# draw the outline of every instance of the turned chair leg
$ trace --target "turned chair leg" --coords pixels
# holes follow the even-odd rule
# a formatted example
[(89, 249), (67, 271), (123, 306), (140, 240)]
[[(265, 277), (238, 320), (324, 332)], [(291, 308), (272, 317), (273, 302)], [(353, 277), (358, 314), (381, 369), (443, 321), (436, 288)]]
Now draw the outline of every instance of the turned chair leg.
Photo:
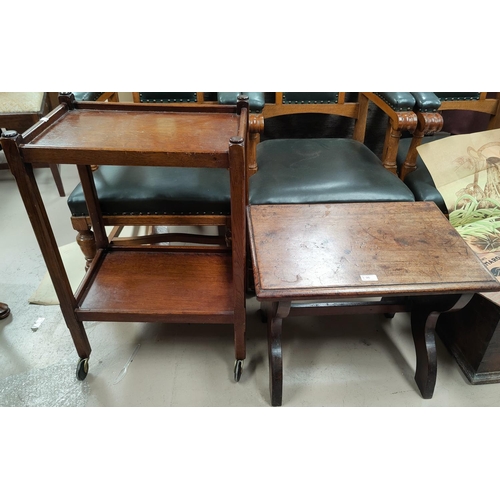
[(384, 144), (383, 157), (383, 163), (385, 168), (389, 171), (395, 175), (397, 175), (397, 164), (396, 157), (400, 139), (402, 134), (401, 130), (393, 127), (391, 122), (386, 131), (386, 135)]
[(403, 180), (412, 171), (416, 170), (416, 166), (418, 155), (417, 147), (421, 144), (425, 135), (433, 134), (438, 132), (442, 129), (443, 123), (442, 115), (438, 113), (418, 113), (418, 124), (416, 129), (413, 134), (412, 140), (405, 160), (398, 173), (399, 177)]
[(96, 244), (94, 234), (89, 226), (87, 230), (78, 230), (78, 234), (76, 240), (84, 256), (86, 261), (85, 268), (86, 272), (88, 270), (96, 254)]

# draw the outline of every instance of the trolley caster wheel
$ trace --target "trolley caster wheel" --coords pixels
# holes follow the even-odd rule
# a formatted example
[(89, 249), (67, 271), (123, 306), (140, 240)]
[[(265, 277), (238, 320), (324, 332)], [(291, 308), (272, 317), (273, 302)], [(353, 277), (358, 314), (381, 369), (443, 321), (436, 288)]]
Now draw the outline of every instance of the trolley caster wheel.
[(81, 381), (83, 381), (86, 377), (88, 373), (89, 367), (89, 362), (88, 358), (84, 358), (80, 359), (77, 365), (76, 372), (76, 378)]
[(243, 360), (237, 360), (235, 361), (234, 370), (234, 380), (235, 382), (239, 382), (242, 374), (243, 366)]

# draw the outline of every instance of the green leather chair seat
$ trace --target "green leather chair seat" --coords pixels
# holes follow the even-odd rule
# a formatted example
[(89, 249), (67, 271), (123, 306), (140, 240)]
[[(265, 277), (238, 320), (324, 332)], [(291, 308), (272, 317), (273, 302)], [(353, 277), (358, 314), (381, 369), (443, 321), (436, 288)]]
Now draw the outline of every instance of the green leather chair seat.
[[(412, 192), (416, 201), (433, 201), (445, 215), (448, 212), (444, 200), (442, 196), (436, 187), (432, 177), (420, 156), (417, 156), (416, 169), (405, 176), (404, 182)], [(398, 166), (402, 165), (406, 158), (411, 142), (412, 138), (405, 138), (400, 140), (397, 158), (397, 162)], [(422, 139), (423, 144), (450, 136), (447, 133), (441, 132), (431, 136), (427, 136)]]
[[(178, 215), (187, 214), (226, 215), (230, 213), (229, 174), (226, 169), (168, 167), (168, 168), (143, 166), (139, 167), (102, 165), (94, 174), (95, 185), (103, 215), (116, 215), (159, 214)], [(83, 216), (88, 214), (81, 184), (79, 184), (68, 197), (68, 205), (73, 216)]]
[[(351, 139), (279, 139), (260, 143), (257, 150), (258, 172), (250, 178), (250, 204), (278, 204), (356, 202), (411, 201), (415, 199), (409, 188), (400, 180), (384, 168), (379, 158), (365, 146)], [(227, 170), (217, 169), (101, 166), (94, 174), (97, 192), (103, 215), (134, 214), (230, 214), (229, 175)], [(88, 214), (81, 185), (78, 185), (68, 198), (68, 205), (73, 216), (82, 216)]]
[(379, 158), (364, 145), (352, 139), (277, 139), (259, 144), (257, 153), (258, 172), (250, 178), (250, 204), (256, 205), (267, 204), (320, 203), (351, 202), (414, 201), (414, 196), (407, 186), (393, 174), (384, 168)]

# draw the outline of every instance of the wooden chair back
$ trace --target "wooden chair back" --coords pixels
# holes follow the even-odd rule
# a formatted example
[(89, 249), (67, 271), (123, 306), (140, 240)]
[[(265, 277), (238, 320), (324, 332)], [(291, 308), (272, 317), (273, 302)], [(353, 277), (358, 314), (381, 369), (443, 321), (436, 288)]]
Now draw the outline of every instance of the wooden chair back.
[[(402, 104), (401, 97), (394, 93), (391, 100), (386, 93), (361, 92), (352, 94), (344, 92), (275, 92), (266, 94), (266, 103), (263, 109), (262, 116), (264, 120), (279, 116), (305, 114), (325, 114), (348, 118), (354, 121), (351, 138), (364, 144), (366, 132), (368, 113), (370, 104), (379, 108), (386, 114), (388, 118), (382, 155), (382, 161), (386, 169), (396, 174), (396, 158), (399, 140), (404, 131), (412, 132), (416, 126), (416, 117), (412, 110), (414, 101), (409, 99), (408, 104)], [(253, 124), (254, 129), (264, 129), (264, 124)], [(406, 96), (410, 93), (398, 93)]]

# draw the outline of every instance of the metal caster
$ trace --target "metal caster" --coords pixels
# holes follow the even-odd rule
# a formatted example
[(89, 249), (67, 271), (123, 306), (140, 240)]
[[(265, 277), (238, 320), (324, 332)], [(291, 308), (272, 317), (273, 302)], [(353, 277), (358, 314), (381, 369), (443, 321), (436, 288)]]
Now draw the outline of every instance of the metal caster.
[(87, 358), (84, 358), (80, 359), (77, 365), (76, 372), (76, 378), (81, 381), (83, 381), (86, 377), (88, 373), (89, 369), (89, 359)]
[(243, 366), (243, 360), (237, 360), (235, 361), (234, 370), (234, 378), (235, 382), (239, 382), (242, 374)]

